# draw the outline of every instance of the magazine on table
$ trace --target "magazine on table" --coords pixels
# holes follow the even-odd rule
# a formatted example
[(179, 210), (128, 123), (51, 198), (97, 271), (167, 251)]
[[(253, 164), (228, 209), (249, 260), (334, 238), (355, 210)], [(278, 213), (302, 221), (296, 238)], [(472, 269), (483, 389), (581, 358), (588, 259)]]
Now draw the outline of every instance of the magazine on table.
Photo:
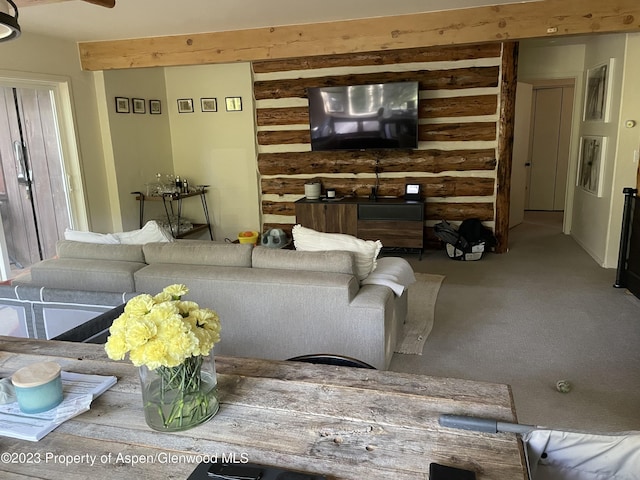
[(50, 410), (35, 414), (27, 414), (21, 411), (17, 401), (0, 406), (0, 435), (31, 441), (38, 441), (65, 421), (89, 410), (92, 400), (114, 385), (117, 381), (116, 376), (108, 376), (84, 374), (62, 371), (61, 376), (63, 391), (63, 401), (56, 407)]

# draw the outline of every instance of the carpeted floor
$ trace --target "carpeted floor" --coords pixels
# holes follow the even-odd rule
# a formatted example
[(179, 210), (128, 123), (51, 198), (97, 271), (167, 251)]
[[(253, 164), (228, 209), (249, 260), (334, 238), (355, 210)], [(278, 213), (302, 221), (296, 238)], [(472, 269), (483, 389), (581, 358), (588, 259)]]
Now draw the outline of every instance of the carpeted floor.
[[(434, 326), (425, 343), (422, 355), (394, 354), (390, 370), (511, 384), (519, 422), (558, 428), (604, 432), (640, 430), (640, 300), (621, 289), (612, 288), (616, 270), (601, 268), (571, 237), (561, 233), (561, 217), (553, 215), (528, 214), (524, 223), (511, 230), (510, 251), (503, 255), (487, 254), (478, 262), (460, 262), (449, 259), (443, 251), (427, 251), (420, 262), (415, 256), (406, 256), (416, 271), (444, 275), (445, 279), (437, 296)], [(573, 386), (569, 393), (559, 393), (555, 387), (558, 380), (568, 380)]]

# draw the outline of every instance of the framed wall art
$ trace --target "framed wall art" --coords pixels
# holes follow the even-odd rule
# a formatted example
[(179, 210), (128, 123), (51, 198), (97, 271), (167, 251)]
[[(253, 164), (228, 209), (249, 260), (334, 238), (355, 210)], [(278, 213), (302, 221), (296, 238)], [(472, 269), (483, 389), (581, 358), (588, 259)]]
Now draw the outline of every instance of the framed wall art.
[(201, 111), (204, 112), (217, 112), (217, 99), (215, 98), (202, 98), (200, 99), (201, 105)]
[(606, 150), (606, 137), (600, 136), (584, 136), (581, 137), (577, 186), (590, 193), (599, 197), (602, 197), (602, 191), (604, 167), (604, 162)]
[(162, 101), (153, 99), (154, 100), (149, 100), (149, 113), (152, 114), (161, 114), (161, 102)]
[(241, 97), (227, 97), (225, 98), (226, 106), (226, 110), (229, 111), (242, 111), (242, 101)]
[(132, 99), (133, 109), (133, 113), (136, 114), (142, 114), (146, 113), (146, 103), (144, 99), (138, 98), (134, 98)]
[(609, 118), (610, 110), (610, 100), (612, 83), (611, 80), (614, 58), (608, 61), (600, 64), (588, 69), (586, 77), (585, 96), (583, 119), (585, 121), (600, 121), (607, 122), (611, 119)]
[(182, 98), (184, 99), (179, 99), (177, 100), (178, 108), (178, 112), (181, 113), (194, 113), (193, 99), (189, 98)]
[(130, 103), (129, 98), (123, 97), (115, 97), (115, 104), (116, 112), (119, 113), (130, 113)]

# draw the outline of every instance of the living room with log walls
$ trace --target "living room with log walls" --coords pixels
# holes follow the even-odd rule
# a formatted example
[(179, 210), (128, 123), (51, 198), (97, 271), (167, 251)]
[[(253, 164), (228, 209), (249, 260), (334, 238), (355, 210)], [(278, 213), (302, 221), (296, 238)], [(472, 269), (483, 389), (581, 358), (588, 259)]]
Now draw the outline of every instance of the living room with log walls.
[[(304, 184), (312, 180), (319, 181), (323, 188), (335, 188), (337, 196), (368, 196), (379, 174), (378, 197), (402, 197), (406, 183), (420, 183), (425, 204), (425, 244), (437, 245), (432, 226), (444, 219), (456, 225), (466, 218), (478, 218), (498, 235), (505, 220), (498, 217), (508, 216), (508, 203), (501, 208), (500, 176), (507, 178), (510, 171), (509, 105), (515, 95), (515, 71), (516, 55), (503, 55), (503, 43), (477, 45), (438, 47), (253, 62), (259, 174), (263, 228), (282, 228), (289, 233), (295, 222), (294, 202), (304, 196)], [(419, 87), (418, 149), (413, 150), (311, 151), (307, 91), (310, 87), (357, 85), (417, 80)], [(513, 79), (504, 79), (505, 69), (513, 72)], [(513, 87), (505, 88), (506, 83), (514, 83)]]

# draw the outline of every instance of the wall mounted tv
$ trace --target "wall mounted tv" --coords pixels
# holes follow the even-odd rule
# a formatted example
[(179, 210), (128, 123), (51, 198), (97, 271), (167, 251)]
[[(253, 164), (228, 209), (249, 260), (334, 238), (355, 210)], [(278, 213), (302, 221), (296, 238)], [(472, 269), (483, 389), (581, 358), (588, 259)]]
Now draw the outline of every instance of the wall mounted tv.
[(311, 142), (312, 150), (350, 150), (397, 148), (409, 149), (418, 147), (418, 82), (394, 82), (365, 85), (314, 87), (308, 89)]

